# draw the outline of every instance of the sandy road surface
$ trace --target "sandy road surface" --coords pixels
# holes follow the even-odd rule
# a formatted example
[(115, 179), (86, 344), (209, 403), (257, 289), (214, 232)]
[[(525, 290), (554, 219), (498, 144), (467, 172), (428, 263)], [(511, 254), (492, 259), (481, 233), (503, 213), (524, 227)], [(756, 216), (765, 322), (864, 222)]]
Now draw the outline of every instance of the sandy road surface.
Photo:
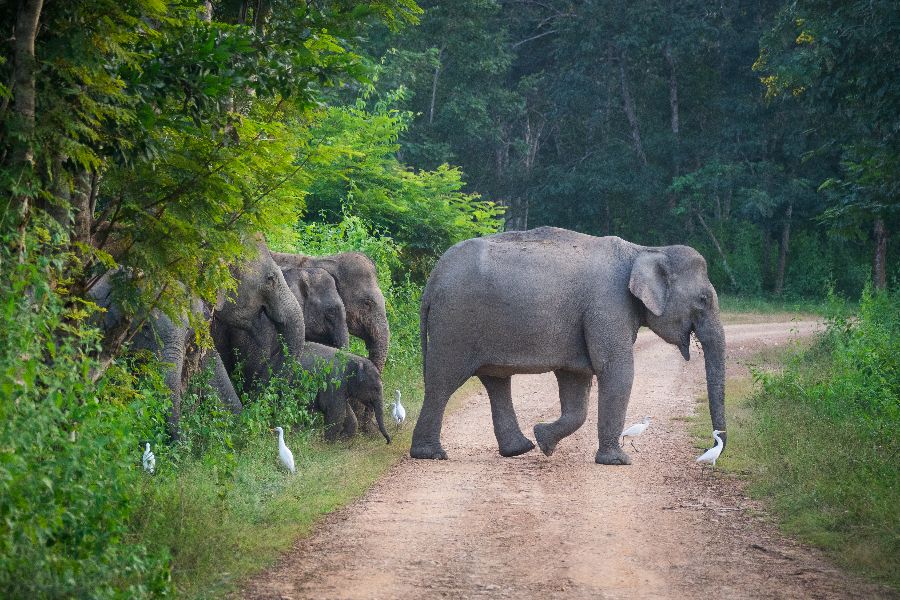
[[(477, 393), (444, 422), (443, 441), (450, 461), (402, 460), (359, 501), (327, 518), (312, 536), (299, 542), (273, 569), (248, 582), (242, 593), (247, 598), (802, 598), (873, 598), (885, 593), (842, 574), (813, 551), (781, 537), (772, 526), (748, 512), (756, 507), (730, 478), (703, 471), (693, 460), (698, 452), (690, 444), (683, 417), (693, 413), (697, 396), (704, 392), (703, 363), (695, 348), (692, 361), (684, 362), (677, 349), (644, 330), (636, 342), (636, 375), (629, 411), (629, 423), (651, 414), (656, 420), (631, 453), (633, 466), (596, 466), (596, 395), (586, 425), (561, 443), (552, 457), (546, 458), (538, 450), (509, 460), (498, 456), (486, 395)], [(522, 429), (531, 438), (534, 423), (555, 420), (559, 412), (557, 385), (552, 374), (513, 377), (513, 396)], [(731, 370), (740, 368), (735, 361), (767, 345), (779, 345), (815, 330), (814, 322), (726, 326)]]

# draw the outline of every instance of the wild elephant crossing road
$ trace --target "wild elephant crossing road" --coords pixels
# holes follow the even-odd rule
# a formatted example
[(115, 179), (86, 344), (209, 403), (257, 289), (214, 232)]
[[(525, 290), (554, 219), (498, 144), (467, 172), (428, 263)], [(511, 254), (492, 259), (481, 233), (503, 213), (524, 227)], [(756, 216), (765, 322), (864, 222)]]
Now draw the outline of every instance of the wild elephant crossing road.
[[(271, 570), (248, 582), (241, 594), (248, 598), (752, 598), (872, 598), (883, 592), (842, 574), (814, 551), (782, 537), (773, 527), (747, 512), (755, 506), (731, 479), (710, 474), (693, 462), (699, 452), (691, 445), (685, 420), (705, 390), (702, 359), (683, 360), (678, 350), (644, 329), (635, 344), (635, 381), (628, 413), (630, 422), (652, 414), (653, 424), (642, 437), (632, 466), (596, 466), (596, 399), (586, 425), (562, 443), (549, 459), (536, 450), (515, 458), (500, 458), (492, 431), (489, 403), (484, 391), (471, 396), (446, 420), (443, 439), (450, 461), (402, 460), (359, 501), (328, 517), (309, 538), (302, 540)], [(816, 329), (814, 321), (726, 326), (730, 372), (742, 369), (737, 361), (767, 346), (783, 345)], [(514, 377), (512, 398), (524, 429), (559, 415), (557, 384), (553, 373)]]

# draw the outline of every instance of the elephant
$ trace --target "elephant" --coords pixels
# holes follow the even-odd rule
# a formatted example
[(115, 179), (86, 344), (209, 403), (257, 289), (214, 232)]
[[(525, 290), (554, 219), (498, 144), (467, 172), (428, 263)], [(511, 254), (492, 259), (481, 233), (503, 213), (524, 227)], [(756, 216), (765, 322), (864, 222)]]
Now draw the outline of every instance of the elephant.
[(359, 252), (347, 252), (329, 256), (316, 257), (300, 254), (276, 253), (272, 254), (276, 263), (285, 271), (298, 268), (321, 268), (328, 272), (333, 278), (345, 308), (347, 325), (350, 334), (360, 338), (365, 342), (369, 358), (380, 372), (384, 369), (387, 357), (390, 335), (385, 306), (385, 300), (378, 284), (376, 265), (364, 254)]
[[(317, 257), (300, 254), (280, 253), (273, 253), (274, 261), (283, 269), (318, 267), (324, 269), (333, 277), (339, 294), (344, 303), (349, 333), (362, 339), (365, 343), (369, 359), (374, 363), (379, 372), (383, 371), (387, 358), (390, 336), (384, 297), (379, 287), (376, 266), (368, 256), (359, 252), (346, 252), (328, 256)], [(371, 432), (372, 412), (351, 400), (350, 402), (361, 424), (363, 431)]]
[(630, 458), (619, 445), (634, 376), (633, 346), (640, 326), (647, 326), (665, 341), (678, 347), (686, 361), (690, 358), (690, 336), (694, 332), (704, 351), (709, 406), (714, 429), (725, 430), (724, 394), (725, 334), (720, 320), (717, 294), (708, 277), (705, 259), (695, 250), (686, 246), (645, 247), (614, 237), (596, 237), (558, 228), (544, 227), (532, 230), (509, 232), (459, 242), (442, 255), (428, 279), (420, 307), (420, 331), (424, 365), (425, 399), (414, 430), (410, 456), (422, 459), (447, 459), (440, 442), (441, 421), (450, 395), (471, 376), (478, 376), (488, 393), (495, 435), (502, 457), (516, 456), (532, 450), (535, 444), (521, 433), (511, 398), (510, 376), (553, 371), (559, 384), (561, 415), (555, 422), (534, 426), (535, 439), (545, 455), (551, 456), (560, 440), (576, 431), (585, 421), (592, 376), (598, 379), (598, 449), (594, 462), (609, 465), (630, 464)]
[[(261, 344), (238, 343), (236, 338), (242, 336), (252, 337), (261, 323), (271, 322), (283, 339), (291, 356), (301, 356), (305, 341), (305, 324), (303, 310), (265, 244), (259, 241), (257, 256), (233, 271), (238, 284), (236, 291), (224, 299), (220, 308), (214, 312), (211, 330), (215, 345), (222, 357), (228, 372), (235, 377), (238, 359), (242, 362), (241, 376), (246, 384), (263, 377), (275, 352), (269, 346)], [(240, 357), (236, 357), (233, 351), (237, 347), (241, 352)]]
[(349, 334), (345, 307), (337, 290), (335, 282), (331, 275), (322, 268), (301, 268), (287, 267), (281, 270), (289, 287), (303, 309), (305, 326), (305, 340), (339, 348), (347, 348), (349, 344)]
[[(211, 384), (225, 406), (235, 414), (240, 413), (243, 407), (227, 373), (221, 357), (215, 349), (201, 348), (195, 344), (196, 334), (187, 317), (182, 315), (176, 322), (162, 311), (152, 310), (145, 324), (135, 333), (130, 347), (139, 350), (147, 350), (155, 354), (159, 360), (167, 365), (163, 374), (165, 383), (171, 392), (172, 406), (167, 417), (167, 427), (172, 438), (178, 439), (181, 410), (181, 397), (186, 390), (191, 376), (204, 369), (212, 369)], [(90, 295), (97, 304), (105, 309), (101, 324), (103, 331), (109, 331), (123, 323), (123, 313), (114, 298), (112, 277), (118, 272), (112, 271), (103, 275), (90, 291)], [(202, 319), (209, 319), (210, 312), (202, 301), (193, 298), (190, 311)]]
[(378, 428), (389, 444), (391, 439), (385, 428), (383, 417), (383, 392), (381, 375), (373, 363), (367, 358), (344, 352), (329, 346), (308, 342), (300, 361), (305, 370), (314, 371), (325, 365), (331, 365), (332, 370), (327, 388), (317, 394), (315, 405), (317, 409), (324, 413), (326, 427), (325, 436), (328, 441), (335, 441), (339, 436), (351, 437), (356, 433), (357, 421), (354, 411), (350, 409), (350, 399), (354, 400), (373, 411)]

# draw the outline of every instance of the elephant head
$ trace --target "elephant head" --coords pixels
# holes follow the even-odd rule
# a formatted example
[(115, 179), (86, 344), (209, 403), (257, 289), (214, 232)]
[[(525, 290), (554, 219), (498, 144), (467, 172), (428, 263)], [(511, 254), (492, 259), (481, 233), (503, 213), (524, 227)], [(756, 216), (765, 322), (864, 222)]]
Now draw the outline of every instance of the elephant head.
[(348, 397), (354, 399), (373, 411), (378, 429), (389, 444), (391, 439), (384, 426), (383, 391), (381, 375), (377, 368), (370, 360), (360, 357), (356, 357), (356, 366), (353, 373), (348, 382)]
[(719, 314), (717, 294), (708, 278), (706, 261), (696, 250), (685, 246), (671, 246), (657, 249), (647, 249), (638, 254), (633, 264), (628, 289), (644, 304), (645, 324), (664, 340), (677, 346), (686, 360), (690, 360), (690, 336), (695, 333), (703, 349), (705, 362), (709, 406), (713, 429), (725, 431), (724, 390), (725, 366), (725, 337)]
[(281, 270), (274, 261), (270, 252), (261, 240), (258, 245), (258, 256), (234, 271), (238, 283), (236, 291), (226, 298), (216, 316), (228, 329), (237, 329), (252, 333), (256, 327), (258, 318), (262, 312), (273, 322), (278, 332), (283, 336), (289, 352), (293, 356), (300, 356), (303, 350), (305, 337), (305, 326), (302, 308), (286, 282)]
[(333, 278), (328, 272), (320, 268), (304, 268), (284, 267), (282, 272), (289, 287), (303, 308), (307, 340), (338, 348), (345, 348), (349, 346), (349, 335), (345, 308)]
[(304, 268), (317, 267), (324, 269), (333, 277), (339, 294), (344, 304), (349, 332), (365, 341), (369, 358), (380, 372), (384, 369), (388, 352), (390, 333), (386, 313), (385, 300), (378, 283), (376, 266), (365, 254), (358, 252), (347, 252), (325, 257), (315, 257), (298, 254), (273, 253), (276, 262), (281, 268), (298, 267)]

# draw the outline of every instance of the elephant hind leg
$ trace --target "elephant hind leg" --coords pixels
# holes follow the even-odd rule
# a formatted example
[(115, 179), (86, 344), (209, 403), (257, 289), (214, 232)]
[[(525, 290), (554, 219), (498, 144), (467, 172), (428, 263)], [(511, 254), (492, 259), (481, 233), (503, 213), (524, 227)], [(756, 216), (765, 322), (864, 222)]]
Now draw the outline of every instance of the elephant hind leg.
[(486, 389), (490, 400), (491, 410), (495, 436), (498, 442), (499, 452), (503, 457), (509, 457), (521, 455), (535, 448), (534, 443), (522, 434), (512, 402), (511, 393), (511, 378), (479, 375), (479, 378)]
[(550, 456), (561, 439), (570, 435), (583, 425), (587, 416), (587, 408), (592, 376), (588, 374), (577, 373), (558, 369), (555, 373), (558, 382), (561, 408), (561, 416), (557, 421), (547, 424), (539, 424), (534, 427), (534, 432), (540, 448), (545, 455)]

